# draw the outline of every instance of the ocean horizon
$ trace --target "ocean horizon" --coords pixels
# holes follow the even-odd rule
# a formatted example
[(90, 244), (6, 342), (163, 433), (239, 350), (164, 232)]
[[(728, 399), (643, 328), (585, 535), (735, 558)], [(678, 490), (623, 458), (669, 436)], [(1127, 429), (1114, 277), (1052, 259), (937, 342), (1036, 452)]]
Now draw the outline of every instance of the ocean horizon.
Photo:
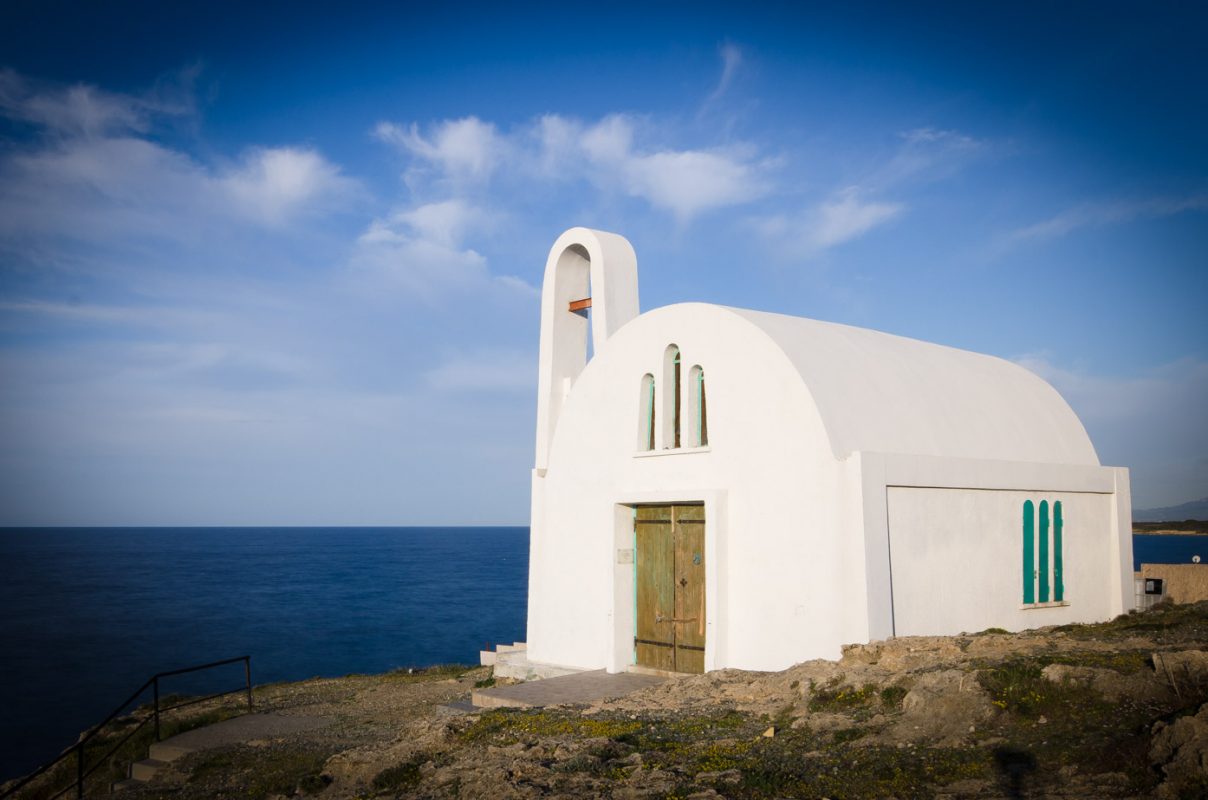
[[(0, 708), (0, 781), (16, 777), (55, 757), (154, 673), (249, 654), (254, 684), (453, 663), (475, 664), (482, 647), (525, 638), (528, 562), (528, 527), (263, 527), (180, 527), (0, 528), (0, 559), (5, 575), (0, 584)], [(187, 693), (226, 690), (243, 683), (242, 664), (206, 675), (165, 681), (161, 691)]]

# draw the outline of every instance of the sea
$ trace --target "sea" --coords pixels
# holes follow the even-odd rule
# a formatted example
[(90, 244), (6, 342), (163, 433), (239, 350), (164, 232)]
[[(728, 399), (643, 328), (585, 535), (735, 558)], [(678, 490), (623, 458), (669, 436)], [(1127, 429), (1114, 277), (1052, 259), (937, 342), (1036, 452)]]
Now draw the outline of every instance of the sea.
[[(293, 528), (0, 528), (0, 781), (24, 774), (57, 755), (155, 673), (249, 654), (254, 684), (453, 663), (477, 663), (479, 649), (525, 638), (529, 532), (527, 527)], [(1135, 535), (1135, 568), (1141, 563), (1190, 563), (1195, 554), (1208, 561), (1208, 535)], [(164, 693), (210, 693), (242, 685), (241, 663), (196, 676), (164, 679)]]
[[(1208, 563), (1208, 535), (1196, 534), (1133, 534), (1134, 571), (1140, 571), (1142, 563), (1165, 564), (1175, 564)], [(1200, 558), (1198, 562), (1193, 559)]]
[[(481, 648), (525, 639), (529, 531), (527, 527), (255, 528), (0, 528), (0, 781), (27, 773), (74, 743), (80, 732), (107, 716), (152, 674), (249, 654), (253, 684), (455, 663), (476, 664)], [(197, 675), (163, 679), (163, 693), (209, 693), (239, 687), (244, 680), (242, 663)]]

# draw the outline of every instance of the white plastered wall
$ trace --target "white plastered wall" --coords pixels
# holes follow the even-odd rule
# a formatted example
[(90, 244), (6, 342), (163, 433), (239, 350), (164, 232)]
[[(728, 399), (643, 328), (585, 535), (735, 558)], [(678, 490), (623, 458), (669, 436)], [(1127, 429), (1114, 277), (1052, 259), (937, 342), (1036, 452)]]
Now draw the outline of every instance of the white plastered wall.
[[(1109, 619), (1132, 608), (1130, 508), (1127, 499), (1127, 469), (860, 453), (856, 463), (863, 477), (861, 502), (870, 567), (870, 583), (880, 584), (880, 592), (870, 592), (870, 626), (875, 639), (888, 628), (895, 635), (944, 635), (995, 627), (1017, 630), (1071, 622), (1091, 622)], [(1022, 601), (1022, 506), (1029, 498), (1038, 507), (1040, 500), (1062, 501), (1064, 515), (1063, 548), (1067, 605), (1025, 608)]]
[[(534, 473), (534, 533), (530, 564), (529, 657), (535, 661), (587, 668), (625, 669), (632, 660), (632, 566), (617, 563), (617, 550), (632, 547), (627, 507), (634, 503), (704, 501), (706, 508), (706, 668), (781, 669), (806, 658), (838, 657), (840, 644), (867, 636), (867, 611), (863, 602), (834, 602), (842, 589), (862, 580), (863, 547), (834, 500), (844, 482), (807, 388), (779, 348), (759, 329), (724, 307), (685, 303), (646, 313), (615, 334), (583, 371), (562, 408), (544, 477)], [(682, 379), (699, 363), (705, 370), (709, 420), (709, 447), (666, 450), (660, 425), (654, 452), (637, 451), (640, 380), (646, 372), (660, 377), (665, 347), (678, 344), (683, 361)], [(690, 412), (684, 409), (684, 428), (689, 429)]]

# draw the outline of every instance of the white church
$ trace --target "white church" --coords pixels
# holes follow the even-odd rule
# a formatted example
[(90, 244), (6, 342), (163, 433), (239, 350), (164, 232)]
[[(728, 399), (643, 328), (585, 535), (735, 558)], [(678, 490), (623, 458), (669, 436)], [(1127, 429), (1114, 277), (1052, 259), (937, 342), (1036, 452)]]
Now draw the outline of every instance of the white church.
[(535, 467), (533, 471), (527, 659), (556, 668), (698, 672), (727, 668), (778, 670), (807, 659), (840, 657), (842, 645), (906, 635), (945, 634), (1105, 620), (1133, 608), (1131, 513), (1128, 470), (1102, 466), (1076, 414), (1049, 383), (1003, 359), (845, 325), (702, 303), (678, 304), (639, 313), (636, 255), (626, 238), (576, 227), (555, 241), (546, 266), (542, 295)]

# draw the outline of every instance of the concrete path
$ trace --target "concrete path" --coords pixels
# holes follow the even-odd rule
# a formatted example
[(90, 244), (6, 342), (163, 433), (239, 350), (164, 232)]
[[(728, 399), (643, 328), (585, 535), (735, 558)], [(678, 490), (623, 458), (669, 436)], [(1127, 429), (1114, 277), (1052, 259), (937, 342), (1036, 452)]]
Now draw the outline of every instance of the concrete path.
[(472, 703), (479, 708), (513, 707), (526, 708), (566, 704), (586, 704), (607, 698), (615, 698), (664, 682), (663, 677), (632, 673), (609, 674), (604, 669), (535, 681), (509, 686), (501, 686), (473, 690)]

